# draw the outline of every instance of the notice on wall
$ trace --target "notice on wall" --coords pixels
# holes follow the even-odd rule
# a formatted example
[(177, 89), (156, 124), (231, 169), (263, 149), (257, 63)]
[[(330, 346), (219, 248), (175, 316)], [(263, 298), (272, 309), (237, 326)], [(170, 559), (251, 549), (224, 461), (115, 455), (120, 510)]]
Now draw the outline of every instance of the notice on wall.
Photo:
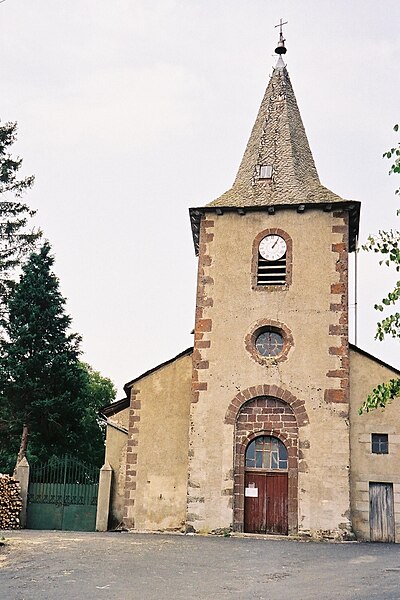
[(258, 488), (254, 487), (246, 487), (245, 490), (245, 497), (258, 497)]

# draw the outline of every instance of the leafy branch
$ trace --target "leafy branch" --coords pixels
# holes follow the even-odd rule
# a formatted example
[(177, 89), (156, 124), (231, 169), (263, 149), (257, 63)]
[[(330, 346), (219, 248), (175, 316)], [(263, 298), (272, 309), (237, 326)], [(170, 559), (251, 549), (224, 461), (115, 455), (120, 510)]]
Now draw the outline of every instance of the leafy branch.
[[(382, 257), (379, 261), (379, 265), (394, 268), (396, 272), (400, 272), (400, 232), (392, 229), (388, 231), (380, 230), (377, 235), (369, 235), (367, 243), (362, 246), (364, 251), (377, 253)], [(400, 395), (400, 379), (392, 379), (388, 382), (382, 383), (372, 390), (372, 391), (359, 409), (360, 414), (379, 407), (383, 408), (392, 400)], [(383, 341), (386, 335), (396, 338), (400, 338), (400, 312), (394, 312), (377, 323), (376, 339)], [(400, 299), (400, 280), (395, 283), (394, 288), (385, 295), (380, 302), (374, 305), (375, 310), (383, 312), (385, 308), (395, 306)], [(383, 158), (393, 161), (389, 170), (389, 174), (400, 174), (400, 141), (397, 147), (393, 147), (383, 154)], [(400, 130), (397, 123), (393, 128), (396, 133)], [(395, 190), (395, 194), (400, 195), (400, 188)], [(400, 216), (400, 208), (396, 214)]]
[(388, 382), (382, 383), (375, 387), (363, 403), (358, 412), (361, 414), (377, 408), (384, 408), (392, 400), (400, 395), (400, 379), (392, 379)]

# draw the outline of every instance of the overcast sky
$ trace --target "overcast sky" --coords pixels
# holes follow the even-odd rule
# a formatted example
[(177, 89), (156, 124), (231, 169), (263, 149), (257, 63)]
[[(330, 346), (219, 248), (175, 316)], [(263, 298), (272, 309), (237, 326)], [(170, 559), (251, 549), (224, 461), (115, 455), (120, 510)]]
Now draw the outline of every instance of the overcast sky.
[[(55, 267), (75, 330), (83, 335), (84, 360), (113, 380), (121, 392), (124, 383), (191, 345), (194, 320), (196, 265), (187, 208), (205, 205), (231, 186), (275, 60), (273, 53), (277, 40), (276, 22), (282, 17), (289, 22), (285, 29), (288, 51), (285, 58), (322, 184), (346, 199), (362, 200), (361, 239), (381, 227), (398, 227), (394, 190), (400, 181), (387, 175), (389, 165), (381, 154), (398, 140), (391, 127), (400, 120), (400, 35), (400, 1), (340, 0), (82, 0), (7, 0), (0, 4), (1, 37), (0, 41), (1, 119), (19, 121), (19, 140), (14, 149), (24, 160), (24, 174), (36, 174), (36, 185), (26, 198), (38, 211), (37, 219), (56, 256)], [(396, 279), (364, 253), (360, 256), (358, 345), (400, 368), (399, 347), (397, 342), (373, 342), (377, 315), (372, 306)]]

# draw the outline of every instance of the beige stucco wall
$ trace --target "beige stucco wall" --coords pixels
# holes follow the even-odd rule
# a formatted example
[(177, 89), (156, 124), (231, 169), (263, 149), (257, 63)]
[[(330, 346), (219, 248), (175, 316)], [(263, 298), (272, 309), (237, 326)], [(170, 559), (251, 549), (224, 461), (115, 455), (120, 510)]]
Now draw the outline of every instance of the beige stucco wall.
[[(124, 513), (125, 476), (126, 468), (126, 451), (128, 435), (108, 424), (106, 431), (106, 447), (105, 462), (109, 463), (113, 470), (112, 479), (110, 507), (109, 525), (112, 529), (123, 521)], [(110, 423), (114, 423), (128, 430), (128, 423), (129, 409), (127, 408), (108, 418)]]
[[(380, 482), (393, 483), (396, 532), (396, 542), (400, 542), (400, 421), (399, 400), (396, 400), (385, 408), (358, 415), (358, 410), (362, 403), (374, 387), (384, 381), (399, 377), (394, 371), (363, 355), (354, 350), (350, 352), (351, 394), (351, 409), (350, 413), (351, 433), (351, 499), (353, 528), (358, 538), (368, 540), (370, 536), (369, 523), (369, 482)], [(387, 433), (389, 441), (389, 454), (371, 454), (371, 433)]]
[(128, 517), (134, 524), (135, 529), (144, 530), (174, 530), (182, 528), (185, 523), (188, 456), (189, 411), (191, 392), (191, 355), (185, 355), (136, 382), (134, 387), (140, 403), (139, 420), (133, 424), (138, 433), (131, 436), (136, 444), (134, 448), (137, 455), (137, 462), (135, 488), (132, 493), (132, 500), (128, 507)]
[[(300, 428), (301, 459), (299, 465), (299, 530), (336, 530), (349, 524), (349, 438), (347, 405), (325, 403), (324, 390), (340, 386), (340, 381), (327, 377), (327, 371), (340, 368), (339, 357), (328, 354), (329, 347), (340, 345), (340, 337), (329, 335), (329, 324), (338, 324), (339, 314), (330, 310), (330, 302), (340, 302), (339, 295), (331, 294), (331, 285), (340, 279), (336, 267), (337, 256), (332, 250), (332, 244), (342, 242), (342, 235), (331, 232), (333, 224), (343, 225), (343, 220), (320, 210), (307, 210), (301, 215), (291, 208), (269, 215), (264, 212), (228, 213), (207, 217), (215, 222), (207, 231), (215, 236), (207, 245), (207, 252), (211, 257), (211, 265), (205, 269), (206, 281), (204, 296), (213, 302), (204, 302), (203, 319), (212, 319), (212, 330), (204, 334), (201, 340), (211, 340), (211, 346), (201, 351), (201, 359), (209, 362), (209, 368), (199, 373), (208, 390), (199, 392), (199, 401), (192, 405), (190, 476), (192, 488), (189, 492), (188, 520), (196, 530), (209, 530), (232, 525), (233, 451), (233, 426), (224, 424), (224, 417), (231, 400), (242, 390), (262, 384), (273, 384), (287, 390), (306, 403), (309, 424)], [(254, 238), (262, 231), (274, 227), (284, 230), (293, 240), (293, 273), (291, 286), (284, 292), (253, 291), (251, 284), (252, 247)], [(262, 366), (252, 359), (245, 347), (245, 338), (255, 323), (262, 319), (271, 319), (284, 323), (292, 332), (294, 343), (285, 362), (271, 362), (270, 367)], [(199, 274), (199, 285), (205, 278)]]

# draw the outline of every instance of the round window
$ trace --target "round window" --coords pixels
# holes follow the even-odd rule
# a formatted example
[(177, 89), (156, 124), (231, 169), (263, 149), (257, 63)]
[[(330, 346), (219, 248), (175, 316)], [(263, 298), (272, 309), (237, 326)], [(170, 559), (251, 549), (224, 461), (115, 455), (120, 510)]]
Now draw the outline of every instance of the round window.
[(260, 355), (266, 357), (274, 357), (279, 355), (283, 351), (284, 343), (284, 338), (279, 332), (271, 330), (266, 330), (261, 333), (256, 337), (255, 344), (257, 350)]

